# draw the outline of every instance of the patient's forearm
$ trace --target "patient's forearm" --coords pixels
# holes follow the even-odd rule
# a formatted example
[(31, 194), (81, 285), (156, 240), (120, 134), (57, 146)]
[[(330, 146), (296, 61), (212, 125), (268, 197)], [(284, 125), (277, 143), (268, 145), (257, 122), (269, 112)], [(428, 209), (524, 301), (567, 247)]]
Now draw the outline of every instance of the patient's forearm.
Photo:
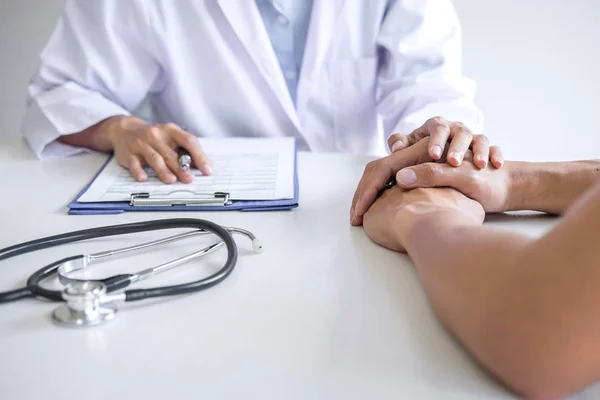
[(600, 232), (600, 183), (582, 196), (579, 200), (548, 234), (537, 240), (515, 233), (483, 226), (468, 225), (457, 216), (421, 218), (402, 241), (415, 264), (427, 295), (436, 313), (447, 327), (469, 348), (478, 359), (512, 388), (531, 397), (557, 398), (600, 379), (600, 347), (597, 342), (600, 332), (600, 271), (598, 264), (600, 253), (597, 243)]
[(533, 210), (560, 215), (600, 178), (600, 160), (588, 160), (588, 161), (532, 163), (528, 162), (508, 162), (504, 168), (509, 168), (511, 184), (508, 205), (508, 211), (523, 210)]
[(513, 233), (476, 226), (463, 226), (460, 221), (451, 221), (450, 217), (442, 220), (438, 218), (430, 221), (422, 221), (416, 225), (410, 238), (407, 243), (407, 251), (417, 268), (420, 279), (431, 305), (445, 326), (465, 344), (483, 364), (515, 390), (519, 391), (523, 390), (510, 373), (513, 361), (511, 357), (519, 353), (504, 349), (501, 325), (518, 323), (511, 313), (502, 313), (502, 307), (497, 307), (494, 303), (504, 301), (511, 296), (509, 282), (512, 278), (512, 273), (517, 267), (521, 251), (531, 243), (531, 239)]

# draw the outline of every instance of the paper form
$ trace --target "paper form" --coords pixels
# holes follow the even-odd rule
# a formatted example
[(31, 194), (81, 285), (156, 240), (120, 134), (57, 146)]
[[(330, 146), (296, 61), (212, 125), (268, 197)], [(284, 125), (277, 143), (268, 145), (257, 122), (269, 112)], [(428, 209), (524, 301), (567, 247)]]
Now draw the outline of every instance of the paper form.
[(190, 184), (178, 182), (171, 184), (163, 183), (151, 168), (146, 169), (148, 176), (147, 182), (136, 182), (128, 170), (118, 165), (115, 159), (111, 159), (86, 191), (78, 198), (78, 202), (104, 202), (129, 201), (132, 193), (148, 192), (151, 197), (182, 199), (211, 196), (216, 192), (228, 192), (231, 200), (267, 200), (290, 199), (294, 197), (295, 143), (293, 138), (199, 138), (200, 143), (212, 164), (213, 174), (205, 177), (197, 168), (191, 170), (195, 177), (194, 182)]

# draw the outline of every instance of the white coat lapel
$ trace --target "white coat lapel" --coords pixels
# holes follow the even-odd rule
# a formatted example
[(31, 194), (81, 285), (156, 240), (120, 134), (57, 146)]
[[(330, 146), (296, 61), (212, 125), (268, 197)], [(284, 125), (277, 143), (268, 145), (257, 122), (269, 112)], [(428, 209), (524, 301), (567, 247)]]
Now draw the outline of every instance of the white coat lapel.
[(218, 3), (231, 26), (268, 85), (272, 90), (295, 125), (299, 129), (298, 117), (282, 72), (271, 44), (270, 39), (266, 30), (259, 11), (255, 1), (243, 0), (244, 1), (224, 0), (218, 0)]
[(307, 38), (306, 47), (301, 70), (298, 91), (297, 105), (299, 117), (301, 121), (304, 114), (311, 90), (314, 84), (314, 76), (321, 68), (325, 59), (336, 31), (336, 25), (343, 12), (344, 7), (346, 0), (314, 0), (312, 14)]

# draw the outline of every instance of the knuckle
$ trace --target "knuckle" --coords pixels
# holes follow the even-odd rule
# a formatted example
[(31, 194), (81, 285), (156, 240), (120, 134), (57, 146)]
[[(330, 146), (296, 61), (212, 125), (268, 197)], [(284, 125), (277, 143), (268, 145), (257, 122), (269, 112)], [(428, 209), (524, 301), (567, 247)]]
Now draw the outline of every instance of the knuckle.
[(481, 144), (483, 144), (485, 145), (489, 143), (489, 139), (485, 135), (481, 134), (476, 134), (478, 135), (474, 135), (474, 139), (473, 140)]
[(187, 148), (192, 148), (196, 145), (198, 144), (196, 140), (195, 136), (192, 135), (184, 131), (181, 135), (180, 140), (180, 144)]
[(469, 128), (463, 123), (461, 122), (457, 122), (453, 124), (453, 128), (458, 132), (465, 134), (473, 135)]
[(447, 120), (444, 118), (440, 116), (436, 116), (431, 118), (428, 120), (428, 123), (436, 125), (445, 125), (447, 124)]
[(165, 161), (169, 164), (173, 163), (174, 162), (178, 159), (178, 155), (173, 151), (169, 149), (163, 157)]
[(437, 119), (442, 117), (434, 117), (436, 118), (430, 120), (429, 127), (432, 130), (438, 131), (442, 130), (445, 131), (449, 130), (447, 122), (443, 119)]
[(161, 130), (159, 127), (153, 126), (145, 131), (145, 135), (144, 135), (147, 139), (154, 140), (158, 140), (161, 136), (162, 131)]
[(448, 129), (449, 125), (449, 122), (444, 118), (440, 116), (435, 116), (437, 117), (430, 118), (426, 123), (427, 127), (431, 129)]
[(171, 130), (169, 131), (176, 130), (180, 130), (180, 127), (176, 124), (172, 122), (170, 122), (163, 125), (166, 130)]
[(425, 163), (427, 164), (422, 164), (422, 172), (421, 174), (423, 179), (427, 182), (431, 182), (435, 180), (439, 173), (439, 169), (437, 164), (433, 163)]

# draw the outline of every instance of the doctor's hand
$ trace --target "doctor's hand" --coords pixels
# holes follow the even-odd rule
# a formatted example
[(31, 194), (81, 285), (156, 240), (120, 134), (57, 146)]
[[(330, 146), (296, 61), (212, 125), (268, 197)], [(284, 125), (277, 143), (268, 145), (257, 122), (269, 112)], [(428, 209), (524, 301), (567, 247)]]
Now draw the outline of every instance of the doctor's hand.
[(488, 165), (488, 159), (497, 168), (501, 168), (503, 164), (503, 159), (502, 154), (499, 148), (494, 146), (490, 147), (488, 139), (485, 135), (474, 135), (463, 123), (448, 121), (441, 117), (435, 117), (428, 120), (425, 124), (408, 135), (398, 134), (391, 135), (388, 141), (388, 146), (392, 152), (400, 151), (415, 144), (425, 137), (430, 137), (428, 152), (431, 158), (436, 161), (441, 160), (447, 141), (450, 145), (447, 154), (447, 162), (453, 166), (460, 166), (468, 150), (471, 148), (474, 154), (473, 162), (476, 167), (483, 169)]
[(508, 162), (504, 168), (497, 169), (488, 165), (485, 169), (480, 169), (474, 165), (472, 152), (468, 151), (460, 167), (452, 167), (446, 163), (428, 162), (402, 169), (396, 175), (396, 185), (408, 190), (418, 188), (449, 187), (459, 191), (468, 197), (475, 200), (481, 204), (487, 213), (497, 213), (516, 210), (515, 205), (519, 202), (518, 198), (523, 195), (516, 189), (520, 186), (518, 181), (521, 174), (518, 164)]
[(194, 177), (190, 171), (183, 171), (180, 166), (177, 148), (181, 147), (187, 150), (192, 158), (192, 163), (204, 174), (209, 176), (212, 172), (208, 158), (202, 149), (196, 136), (183, 130), (175, 124), (151, 125), (136, 117), (120, 116), (111, 118), (107, 121), (111, 126), (107, 127), (109, 141), (111, 141), (116, 160), (120, 165), (129, 170), (136, 181), (144, 181), (148, 178), (142, 166), (147, 165), (155, 171), (160, 180), (166, 183), (173, 183), (178, 180), (185, 183), (193, 183)]
[(370, 208), (364, 216), (363, 225), (366, 233), (373, 241), (386, 248), (400, 252), (410, 252), (410, 239), (419, 240), (419, 234), (415, 228), (420, 224), (434, 224), (436, 230), (451, 226), (480, 225), (486, 216), (481, 204), (450, 188), (416, 189), (407, 191), (395, 185), (384, 192)]

